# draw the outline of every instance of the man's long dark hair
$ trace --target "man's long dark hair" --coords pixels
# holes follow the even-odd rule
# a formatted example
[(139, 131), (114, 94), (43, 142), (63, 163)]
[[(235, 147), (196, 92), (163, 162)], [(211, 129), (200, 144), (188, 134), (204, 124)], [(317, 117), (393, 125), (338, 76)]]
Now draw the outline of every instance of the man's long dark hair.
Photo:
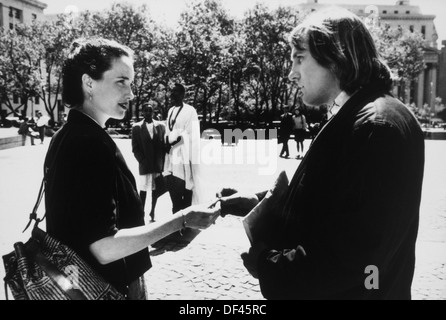
[(364, 23), (359, 17), (347, 10), (337, 7), (327, 9), (315, 12), (306, 17), (302, 23), (291, 33), (290, 44), (298, 50), (308, 50), (314, 59), (322, 66), (330, 70), (339, 80), (341, 89), (347, 93), (352, 94), (362, 87), (372, 84), (381, 85), (390, 91), (392, 84), (392, 76), (389, 68), (379, 55), (372, 36)]

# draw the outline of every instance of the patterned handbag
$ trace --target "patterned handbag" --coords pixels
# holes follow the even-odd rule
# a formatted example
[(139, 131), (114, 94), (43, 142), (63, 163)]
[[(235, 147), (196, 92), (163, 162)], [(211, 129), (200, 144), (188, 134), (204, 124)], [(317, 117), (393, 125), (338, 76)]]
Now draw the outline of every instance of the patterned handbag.
[(100, 276), (72, 249), (51, 236), (39, 228), (38, 224), (46, 218), (37, 219), (37, 210), (43, 197), (45, 181), (43, 179), (37, 202), (31, 214), (29, 222), (25, 230), (29, 227), (32, 221), (36, 222), (30, 239), (25, 243), (19, 242), (14, 244), (14, 251), (2, 257), (5, 269), (5, 287), (6, 299), (8, 299), (8, 286), (15, 300), (125, 300), (124, 296)]

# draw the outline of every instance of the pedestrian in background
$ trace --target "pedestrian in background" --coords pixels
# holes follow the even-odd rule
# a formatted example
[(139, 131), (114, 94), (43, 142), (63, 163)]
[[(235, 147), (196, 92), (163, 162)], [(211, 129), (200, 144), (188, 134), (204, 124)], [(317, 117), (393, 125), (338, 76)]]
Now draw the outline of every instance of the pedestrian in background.
[(28, 123), (28, 118), (25, 117), (20, 124), (20, 126), (18, 132), (22, 137), (22, 146), (25, 146), (27, 137), (30, 137), (31, 141), (31, 145), (35, 145), (34, 140), (35, 136), (33, 135), (35, 134), (33, 130), (30, 127)]
[(37, 116), (36, 126), (38, 130), (40, 139), (42, 145), (44, 142), (46, 130), (47, 125), (48, 127), (49, 117), (47, 116), (45, 116), (41, 113), (43, 112), (38, 111)]
[(150, 212), (151, 222), (155, 222), (155, 209), (158, 198), (161, 194), (164, 183), (162, 174), (164, 170), (165, 152), (165, 125), (161, 122), (157, 121), (153, 119), (153, 108), (149, 103), (145, 103), (142, 109), (144, 120), (135, 124), (132, 129), (132, 151), (139, 164), (140, 184), (140, 196), (144, 207), (146, 208), (146, 202), (149, 209), (145, 209), (145, 213)]
[(131, 88), (134, 78), (133, 53), (129, 48), (112, 41), (99, 38), (75, 40), (70, 48), (62, 69), (63, 99), (71, 108), (66, 124), (53, 136), (45, 161), (46, 229), (49, 234), (72, 248), (106, 280), (129, 299), (146, 299), (144, 273), (151, 268), (151, 263), (148, 246), (173, 233), (186, 227), (194, 228), (206, 228), (214, 222), (219, 213), (218, 207), (209, 210), (208, 206), (187, 208), (161, 223), (157, 222), (146, 226), (144, 220), (144, 209), (136, 187), (136, 182), (119, 149), (105, 129), (108, 119), (123, 119), (134, 96)]
[(291, 134), (293, 131), (294, 124), (292, 114), (291, 115), (289, 106), (285, 106), (284, 109), (284, 113), (281, 117), (280, 130), (279, 137), (280, 141), (283, 145), (281, 150), (280, 157), (287, 158), (290, 156), (289, 147), (288, 143), (290, 138)]
[(200, 164), (200, 125), (196, 109), (192, 106), (184, 102), (185, 94), (185, 87), (181, 84), (177, 83), (172, 87), (170, 98), (171, 107), (168, 113), (166, 133), (166, 143), (167, 151), (165, 169), (166, 184), (169, 191), (172, 202), (174, 214), (192, 204), (198, 204), (203, 202), (203, 193), (201, 181)]
[[(291, 34), (292, 68), (289, 78), (302, 87), (303, 101), (308, 106), (327, 104), (337, 111), (319, 133), (296, 172), (281, 202), (284, 206), (275, 209), (274, 218), (269, 227), (271, 240), (253, 244), (245, 263), (259, 279), (262, 293), (267, 299), (353, 299), (377, 299), (400, 300), (411, 299), (411, 288), (415, 265), (415, 254), (424, 169), (424, 135), (415, 117), (403, 103), (391, 95), (392, 77), (390, 70), (380, 57), (372, 37), (362, 20), (346, 9), (330, 8), (310, 14)], [(221, 202), (223, 215), (242, 200), (234, 201), (236, 195)]]
[(295, 108), (295, 114), (293, 117), (293, 126), (294, 138), (296, 142), (297, 148), (297, 159), (302, 159), (305, 153), (304, 146), (304, 142), (306, 138), (308, 127), (307, 120), (306, 122), (306, 117), (304, 116), (299, 108)]

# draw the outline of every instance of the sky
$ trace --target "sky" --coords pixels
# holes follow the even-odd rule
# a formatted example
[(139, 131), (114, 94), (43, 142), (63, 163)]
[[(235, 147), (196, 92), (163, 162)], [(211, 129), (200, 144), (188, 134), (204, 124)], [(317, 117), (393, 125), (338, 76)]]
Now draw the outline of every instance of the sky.
[[(159, 21), (163, 21), (170, 25), (174, 25), (183, 9), (189, 0), (127, 0), (118, 2), (126, 2), (138, 6), (143, 4), (147, 4), (153, 18)], [(44, 12), (48, 14), (62, 13), (68, 10), (100, 10), (109, 8), (116, 0), (38, 0), (48, 5)], [(435, 23), (439, 38), (439, 45), (442, 40), (446, 40), (446, 0), (411, 0), (409, 4), (420, 6), (422, 13), (436, 15)], [(290, 5), (302, 3), (306, 3), (307, 0), (222, 0), (223, 5), (228, 9), (231, 14), (237, 17), (242, 17), (244, 12), (248, 9), (253, 7), (257, 2), (263, 2), (271, 8), (274, 8), (280, 5)], [(364, 4), (387, 5), (394, 5), (397, 0), (319, 0), (319, 3), (334, 4)]]

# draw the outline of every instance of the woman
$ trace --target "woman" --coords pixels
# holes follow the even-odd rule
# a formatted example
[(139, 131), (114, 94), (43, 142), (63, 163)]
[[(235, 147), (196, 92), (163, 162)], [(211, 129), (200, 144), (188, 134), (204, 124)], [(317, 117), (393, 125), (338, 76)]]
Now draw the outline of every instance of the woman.
[(115, 42), (99, 38), (88, 40), (78, 40), (73, 43), (63, 67), (63, 101), (71, 107), (67, 122), (52, 140), (45, 161), (47, 225), (47, 232), (73, 248), (108, 281), (129, 299), (145, 299), (144, 273), (151, 268), (148, 246), (170, 234), (186, 227), (195, 228), (206, 228), (214, 222), (220, 212), (218, 208), (211, 209), (194, 207), (186, 209), (162, 223), (155, 223), (148, 226), (144, 226), (144, 210), (136, 186), (135, 180), (117, 146), (104, 129), (108, 118), (123, 119), (133, 97), (131, 87), (134, 77), (132, 50)]
[(295, 110), (295, 116), (293, 117), (294, 123), (294, 132), (295, 140), (297, 144), (297, 159), (299, 159), (303, 158), (304, 154), (304, 142), (306, 135), (306, 134), (308, 127), (305, 116), (300, 112), (302, 111), (298, 108), (296, 109)]

